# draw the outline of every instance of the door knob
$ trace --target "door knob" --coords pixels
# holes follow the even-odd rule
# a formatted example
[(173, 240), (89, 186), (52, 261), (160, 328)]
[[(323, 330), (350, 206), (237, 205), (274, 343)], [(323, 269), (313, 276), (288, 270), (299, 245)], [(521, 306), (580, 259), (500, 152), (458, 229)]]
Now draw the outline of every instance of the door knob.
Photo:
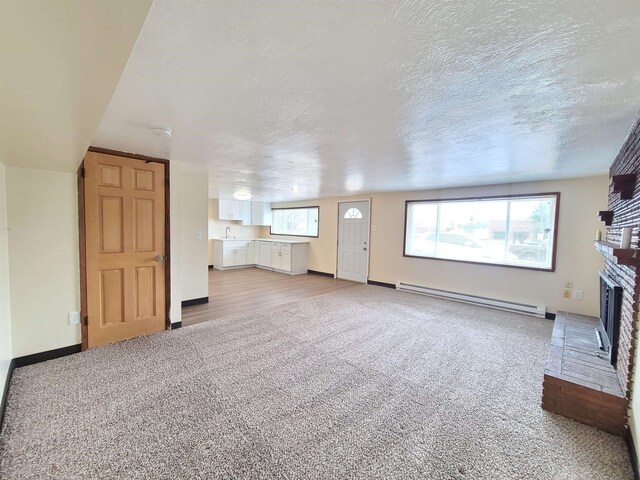
[(154, 260), (157, 262), (161, 262), (165, 259), (164, 258), (162, 255), (158, 255), (154, 257)]

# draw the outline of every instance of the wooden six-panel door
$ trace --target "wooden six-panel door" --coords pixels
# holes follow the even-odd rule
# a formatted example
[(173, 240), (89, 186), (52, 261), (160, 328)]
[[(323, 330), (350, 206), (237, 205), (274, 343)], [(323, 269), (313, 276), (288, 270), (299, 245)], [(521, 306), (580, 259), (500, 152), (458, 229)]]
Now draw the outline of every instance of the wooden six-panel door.
[(89, 348), (163, 330), (166, 324), (165, 285), (166, 254), (165, 247), (165, 169), (163, 164), (88, 151), (85, 160), (84, 197), (86, 244), (87, 347)]

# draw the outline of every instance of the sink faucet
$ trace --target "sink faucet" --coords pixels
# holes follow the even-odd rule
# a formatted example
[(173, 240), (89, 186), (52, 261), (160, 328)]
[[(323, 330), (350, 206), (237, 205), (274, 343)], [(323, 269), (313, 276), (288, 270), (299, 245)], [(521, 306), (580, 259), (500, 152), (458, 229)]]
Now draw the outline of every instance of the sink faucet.
[(228, 239), (229, 237), (229, 235), (231, 231), (230, 227), (228, 227), (230, 226), (226, 227), (225, 232), (225, 239)]

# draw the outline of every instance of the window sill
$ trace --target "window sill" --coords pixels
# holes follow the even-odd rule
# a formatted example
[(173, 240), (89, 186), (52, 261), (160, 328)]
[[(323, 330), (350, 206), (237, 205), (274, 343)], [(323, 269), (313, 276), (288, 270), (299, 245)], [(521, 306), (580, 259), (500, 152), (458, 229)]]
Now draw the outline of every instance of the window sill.
[(487, 266), (492, 267), (499, 267), (512, 268), (545, 272), (555, 272), (555, 265), (548, 267), (537, 267), (533, 266), (502, 263), (492, 263), (479, 261), (455, 259), (449, 258), (418, 255), (403, 253), (403, 257), (408, 258), (424, 259), (429, 260), (444, 261)]

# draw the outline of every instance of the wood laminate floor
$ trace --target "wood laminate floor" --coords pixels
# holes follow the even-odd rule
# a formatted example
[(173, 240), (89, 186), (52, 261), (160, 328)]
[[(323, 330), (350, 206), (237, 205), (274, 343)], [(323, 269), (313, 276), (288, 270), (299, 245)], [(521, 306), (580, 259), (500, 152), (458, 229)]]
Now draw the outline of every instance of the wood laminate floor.
[(293, 276), (256, 268), (244, 268), (240, 269), (221, 271), (209, 268), (209, 303), (182, 308), (182, 326), (187, 326), (222, 317), (228, 314), (261, 310), (298, 300), (335, 291), (344, 288), (348, 288), (359, 284), (345, 280), (311, 274)]

